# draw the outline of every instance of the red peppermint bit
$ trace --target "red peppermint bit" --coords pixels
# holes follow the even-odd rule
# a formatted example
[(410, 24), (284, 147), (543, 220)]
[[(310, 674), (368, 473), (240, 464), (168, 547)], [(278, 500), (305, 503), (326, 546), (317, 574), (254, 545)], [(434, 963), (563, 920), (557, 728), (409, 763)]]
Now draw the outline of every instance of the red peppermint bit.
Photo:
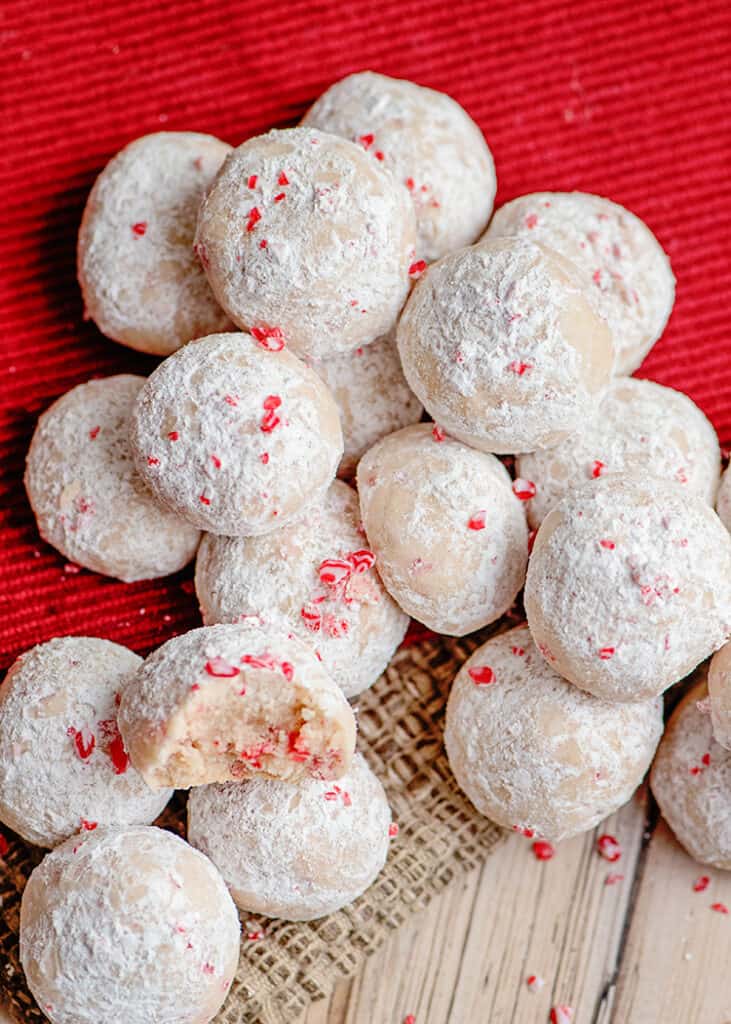
[(206, 506), (210, 506), (211, 502), (210, 498), (209, 498), (203, 494), (199, 495), (199, 500), (202, 504)]
[(385, 157), (383, 152), (379, 150), (376, 150), (374, 154), (376, 158), (380, 161), (383, 161)]
[(534, 529), (529, 532), (527, 544), (528, 548), (528, 554), (530, 555), (533, 549), (538, 531), (537, 529)]
[(236, 407), (238, 404), (238, 398), (230, 395), (224, 396), (224, 401), (231, 406)]
[(699, 876), (693, 884), (692, 888), (694, 892), (702, 892), (706, 890), (710, 884), (710, 876)]
[(508, 370), (519, 376), (523, 376), (525, 373), (533, 368), (532, 364), (519, 360), (513, 360), (508, 366)]
[(323, 619), (323, 631), (331, 638), (341, 638), (347, 634), (349, 630), (349, 625), (347, 621), (334, 615), (326, 615)]
[(526, 978), (526, 985), (531, 992), (539, 991), (545, 985), (544, 979), (535, 975), (531, 975)]
[(359, 137), (359, 141), (362, 146), (367, 149), (373, 144), (374, 140), (374, 136), (372, 133), (368, 133)]
[(605, 466), (603, 462), (599, 460), (595, 460), (592, 464), (591, 471), (591, 477), (595, 479), (600, 477)]
[(374, 553), (368, 549), (360, 549), (351, 553), (346, 556), (348, 562), (356, 574), (362, 574), (366, 572), (375, 565), (376, 557)]
[(529, 229), (535, 228), (538, 222), (538, 218), (535, 213), (531, 213), (526, 216), (525, 221), (525, 226)]
[(595, 284), (600, 285), (602, 277), (601, 276), (601, 270), (597, 268), (592, 275), (592, 279)]
[(212, 454), (211, 459), (216, 469), (220, 469), (222, 464), (220, 458), (214, 454)]
[(248, 941), (259, 941), (263, 939), (265, 932), (261, 929), (254, 929), (246, 932), (246, 937)]
[(286, 680), (290, 682), (293, 680), (294, 674), (294, 668), (292, 664), (283, 660), (280, 665), (280, 668)]
[(322, 615), (314, 604), (310, 603), (303, 606), (300, 613), (305, 626), (312, 632), (316, 632), (320, 631), (322, 623)]
[(152, 456), (148, 456), (147, 461), (148, 466), (152, 466), (159, 465), (160, 460), (157, 458)]
[(241, 663), (257, 669), (266, 669), (271, 671), (275, 671), (277, 667), (277, 662), (273, 656), (265, 653), (257, 656), (248, 654), (241, 657)]
[(9, 845), (5, 837), (0, 833), (0, 858), (4, 858), (9, 851)]
[(533, 853), (537, 860), (542, 861), (547, 861), (553, 858), (555, 854), (555, 849), (551, 843), (543, 840), (538, 840), (532, 844)]
[(625, 876), (623, 874), (615, 873), (610, 873), (605, 877), (604, 884), (606, 886), (611, 886), (623, 881)]
[(201, 690), (200, 684), (196, 683), (194, 683), (190, 688), (192, 692), (197, 692)]
[(251, 334), (260, 345), (266, 350), (275, 352), (280, 351), (285, 347), (285, 340), (281, 328), (277, 326), (273, 327), (263, 326), (265, 327), (251, 327)]
[(92, 441), (96, 439), (100, 431), (100, 426), (97, 425), (89, 431), (89, 437)]
[(268, 247), (268, 243), (267, 239), (262, 239), (259, 243), (259, 248), (263, 250), (267, 248)]
[(177, 431), (170, 431), (167, 436), (170, 441), (174, 442), (178, 440), (179, 438), (179, 432)]
[(700, 766), (693, 766), (689, 769), (689, 773), (694, 776), (697, 776), (701, 774), (703, 770)]
[(278, 203), (282, 201), (286, 198), (286, 194), (283, 192), (281, 193), (280, 193), (275, 196), (273, 202)]
[(215, 966), (209, 963), (205, 963), (202, 968), (203, 972), (208, 975), (211, 975), (215, 974)]
[(247, 185), (249, 189), (253, 189), (257, 186), (258, 176), (256, 175), (252, 175), (248, 178)]
[(729, 913), (729, 909), (724, 903), (720, 902), (715, 903), (711, 904), (711, 909), (716, 912), (726, 915), (730, 914)]
[(710, 765), (711, 761), (710, 753), (705, 753), (707, 754), (704, 754), (701, 760), (702, 760), (703, 765), (708, 766)]
[(278, 178), (277, 183), (281, 186), (286, 186), (290, 184), (290, 183), (285, 172), (281, 171)]
[(408, 1014), (404, 1019), (403, 1024), (416, 1024), (416, 1017), (412, 1014)]
[(476, 685), (485, 685), (493, 683), (495, 678), (493, 670), (488, 666), (477, 666), (468, 669), (468, 674)]
[(255, 226), (261, 218), (261, 214), (257, 207), (253, 207), (249, 212), (246, 225), (246, 232), (252, 232)]
[(320, 582), (329, 587), (334, 588), (339, 587), (345, 583), (353, 571), (353, 567), (350, 562), (344, 559), (333, 559), (325, 559), (321, 564), (318, 571), (318, 575)]
[(602, 660), (609, 660), (614, 656), (615, 652), (615, 648), (612, 646), (602, 647), (598, 652), (598, 657)]
[(483, 530), (486, 525), (486, 510), (479, 510), (470, 517), (467, 524), (468, 528), (475, 531)]
[(261, 462), (265, 465), (268, 464), (269, 460), (269, 455), (267, 452), (263, 452), (259, 457)]
[(615, 837), (609, 834), (602, 834), (597, 841), (597, 849), (599, 854), (606, 860), (613, 863), (619, 860), (622, 854), (621, 846)]
[(569, 1024), (573, 1017), (573, 1009), (566, 1005), (557, 1005), (550, 1010), (550, 1024)]
[(302, 739), (299, 730), (295, 730), (288, 733), (287, 742), (288, 740), (287, 754), (290, 759), (297, 762), (303, 762), (307, 761), (310, 755), (306, 747), (302, 746)]
[(521, 656), (525, 655), (525, 648), (518, 646), (512, 646), (511, 650), (513, 655), (517, 656)]
[(414, 189), (415, 185), (414, 179), (411, 177), (405, 178), (405, 185), (410, 192)]
[(125, 774), (129, 766), (130, 760), (124, 746), (124, 742), (119, 732), (110, 743), (108, 750), (108, 755), (112, 763), (116, 775), (121, 775)]
[(81, 817), (80, 822), (80, 827), (82, 831), (86, 831), (90, 832), (95, 830), (98, 826), (98, 823), (89, 821)]
[(67, 735), (73, 738), (77, 753), (79, 757), (82, 761), (86, 761), (91, 755), (95, 747), (96, 742), (94, 734), (90, 732), (87, 733), (87, 738), (85, 738), (83, 732), (72, 727), (67, 730)]
[(601, 539), (599, 542), (601, 547), (608, 550), (614, 550), (616, 546), (615, 542), (609, 539)]
[(267, 410), (262, 418), (260, 426), (260, 430), (265, 433), (271, 433), (275, 428), (281, 424), (281, 419), (272, 408)]
[(208, 675), (217, 678), (232, 678), (239, 675), (240, 671), (238, 667), (231, 664), (223, 658), (217, 656), (210, 659), (205, 665), (205, 670)]
[(521, 478), (517, 478), (512, 485), (513, 492), (520, 500), (525, 501), (531, 500), (535, 496), (537, 489), (535, 484), (531, 481)]
[(432, 428), (432, 436), (434, 440), (439, 443), (445, 440), (446, 435), (443, 429), (436, 424)]
[(408, 273), (411, 278), (416, 279), (420, 277), (425, 272), (427, 263), (422, 259), (411, 264), (408, 270)]
[(388, 833), (389, 838), (395, 838), (399, 833), (399, 826), (396, 822), (392, 822), (389, 826)]
[(147, 228), (147, 222), (138, 222), (133, 224), (131, 229), (134, 235), (141, 237), (145, 235)]

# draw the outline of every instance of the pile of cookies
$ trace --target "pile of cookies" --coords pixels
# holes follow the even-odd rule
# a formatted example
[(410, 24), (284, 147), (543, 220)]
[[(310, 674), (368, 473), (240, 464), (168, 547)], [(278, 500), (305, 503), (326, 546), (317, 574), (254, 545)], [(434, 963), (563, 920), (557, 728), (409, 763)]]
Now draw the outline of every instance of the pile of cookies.
[[(206, 1022), (219, 1010), (233, 979), (239, 948), (238, 909), (301, 922), (328, 914), (357, 899), (382, 869), (395, 830), (383, 787), (356, 749), (355, 698), (378, 679), (403, 639), (410, 616), (438, 633), (462, 637), (508, 614), (523, 588), (527, 622), (491, 638), (462, 666), (449, 696), (445, 742), (454, 777), (480, 813), (527, 835), (556, 840), (590, 829), (630, 798), (652, 762), (663, 732), (662, 692), (719, 650), (671, 721), (654, 768), (653, 787), (667, 819), (694, 857), (731, 869), (731, 646), (731, 476), (719, 486), (720, 451), (713, 427), (688, 397), (629, 376), (661, 334), (673, 307), (674, 277), (658, 241), (637, 217), (607, 199), (578, 192), (521, 196), (492, 214), (496, 183), (492, 157), (478, 128), (450, 97), (406, 82), (362, 72), (333, 85), (297, 126), (253, 138), (235, 149), (205, 134), (166, 131), (133, 141), (103, 169), (89, 197), (78, 238), (78, 273), (87, 313), (110, 339), (164, 358), (148, 379), (124, 374), (81, 384), (41, 415), (27, 459), (26, 488), (42, 537), (74, 563), (124, 581), (164, 577), (196, 559), (195, 585), (205, 626), (166, 642), (145, 660), (109, 640), (57, 637), (19, 656), (0, 690), (0, 822), (50, 852), (30, 878), (21, 907), (21, 955), (29, 987), (54, 1024)], [(188, 789), (188, 842), (150, 826), (176, 789)]]

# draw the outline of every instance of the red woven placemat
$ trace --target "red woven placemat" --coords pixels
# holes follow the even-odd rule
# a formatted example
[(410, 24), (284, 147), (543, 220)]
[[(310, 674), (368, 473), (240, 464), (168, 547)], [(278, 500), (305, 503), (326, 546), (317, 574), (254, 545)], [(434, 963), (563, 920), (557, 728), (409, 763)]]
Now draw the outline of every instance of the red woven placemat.
[(30, 644), (67, 632), (91, 632), (145, 650), (196, 621), (187, 577), (130, 586), (64, 570), (64, 560), (37, 538), (21, 483), (22, 463), (37, 414), (52, 398), (94, 374), (149, 370), (154, 363), (104, 339), (91, 324), (84, 324), (74, 269), (75, 235), (86, 193), (101, 165), (132, 137), (162, 128), (202, 130), (236, 143), (271, 126), (294, 122), (323, 87), (353, 69), (371, 67), (446, 90), (462, 102), (482, 126), (496, 157), (500, 201), (536, 189), (579, 189), (607, 194), (645, 217), (669, 252), (679, 281), (677, 304), (667, 332), (641, 373), (687, 391), (711, 417), (725, 442), (731, 439), (731, 333), (728, 323), (728, 294), (731, 107), (728, 0), (684, 4), (607, 0), (603, 3), (511, 0), (383, 0), (379, 3), (251, 0), (107, 1), (75, 0), (6, 0), (0, 12), (2, 59), (0, 63), (0, 187), (4, 196), (0, 256), (0, 529), (0, 668)]

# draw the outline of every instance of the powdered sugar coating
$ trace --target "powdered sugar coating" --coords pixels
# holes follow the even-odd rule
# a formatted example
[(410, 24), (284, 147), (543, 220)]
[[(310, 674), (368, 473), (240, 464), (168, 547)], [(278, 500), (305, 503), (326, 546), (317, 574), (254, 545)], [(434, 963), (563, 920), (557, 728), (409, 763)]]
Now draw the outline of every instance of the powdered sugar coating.
[(731, 470), (727, 467), (722, 475), (717, 497), (716, 507), (719, 517), (729, 531), (731, 533)]
[(710, 700), (710, 709), (715, 740), (728, 750), (731, 750), (731, 641), (729, 641), (713, 655), (709, 665), (708, 674), (708, 685)]
[(366, 450), (386, 435), (420, 420), (424, 408), (406, 383), (395, 341), (395, 331), (369, 345), (358, 349), (353, 353), (332, 357), (315, 365), (314, 369), (330, 389), (339, 408), (344, 440), (344, 453), (338, 471), (338, 477), (348, 478), (353, 476), (358, 462)]
[(364, 455), (358, 467), (358, 487), (364, 524), (385, 587), (404, 610), (436, 632), (461, 636), (495, 620), (509, 608), (524, 582), (527, 557), (527, 528), (521, 503), (512, 492), (509, 475), (498, 459), (448, 438), (436, 441), (432, 424), (417, 424), (384, 438)]
[(40, 416), (26, 461), (25, 485), (41, 536), (70, 560), (87, 568), (129, 582), (168, 575), (183, 568), (194, 556), (200, 535), (198, 530), (174, 513), (160, 508), (135, 468), (129, 442), (131, 412), (145, 379), (130, 375), (118, 375), (81, 384), (65, 394)]
[(358, 497), (348, 485), (336, 480), (323, 498), (288, 527), (259, 538), (228, 538), (205, 534), (196, 563), (196, 589), (205, 625), (236, 621), (243, 615), (281, 615), (288, 629), (317, 651), (324, 667), (348, 697), (354, 697), (378, 680), (407, 631), (408, 618), (386, 592), (375, 567), (375, 561), (361, 527)]
[(490, 219), (496, 188), (496, 180), (493, 159), (480, 129), (459, 104), (447, 95), (408, 81), (367, 71), (350, 75), (331, 86), (306, 113), (302, 123), (345, 137), (360, 145), (407, 187), (415, 207), (417, 222), (417, 257), (432, 261), (476, 240)]
[(731, 753), (714, 740), (711, 716), (701, 708), (707, 697), (706, 671), (703, 667), (696, 674), (696, 682), (673, 712), (658, 750), (651, 774), (651, 788), (665, 819), (684, 848), (696, 861), (726, 870), (731, 870)]
[(212, 335), (189, 344), (158, 366), (139, 395), (132, 419), (131, 442), (138, 469), (157, 500), (199, 528), (227, 536), (257, 535), (282, 527), (310, 503), (321, 498), (334, 477), (342, 452), (342, 436), (336, 403), (322, 380), (289, 350), (269, 351), (246, 333)]
[(208, 1024), (225, 1000), (237, 966), (240, 948), (240, 927), (237, 912), (220, 874), (206, 857), (173, 834), (150, 826), (124, 829), (102, 829), (82, 837), (73, 837), (49, 854), (32, 873), (22, 897), (20, 920), (20, 956), (28, 985), (47, 1018), (55, 1024), (99, 1024), (100, 1020), (137, 1024)]
[(450, 254), (429, 268), (413, 290), (398, 326), (397, 343), (407, 381), (437, 423), (463, 442), (484, 451), (507, 453), (531, 451), (556, 445), (579, 426), (590, 411), (598, 392), (609, 382), (613, 357), (609, 330), (591, 308), (574, 267), (560, 257), (525, 239), (499, 239)]
[(669, 480), (713, 506), (719, 481), (720, 451), (715, 430), (703, 413), (685, 394), (649, 381), (630, 378), (617, 378), (611, 383), (577, 431), (554, 448), (520, 456), (517, 463), (518, 475), (536, 484), (537, 494), (526, 506), (531, 527), (537, 527), (568, 491), (604, 474), (623, 474), (628, 472)]
[(232, 147), (209, 135), (193, 132), (161, 132), (137, 138), (114, 157), (97, 178), (85, 208), (78, 240), (78, 275), (87, 313), (105, 335), (136, 350), (166, 356), (193, 338), (228, 329), (231, 322), (216, 301), (192, 248), (200, 202)]
[(235, 322), (245, 328), (278, 328), (292, 350), (315, 359), (349, 351), (373, 341), (393, 328), (409, 289), (408, 271), (414, 257), (415, 217), (407, 190), (356, 144), (308, 127), (272, 131), (247, 141), (229, 156), (200, 210), (196, 239), (197, 250), (216, 296)]
[(124, 689), (119, 714), (119, 726), (133, 764), (153, 788), (168, 785), (181, 788), (243, 778), (258, 772), (294, 781), (305, 776), (335, 779), (347, 772), (355, 747), (355, 720), (348, 702), (310, 648), (280, 626), (256, 620), (198, 628), (168, 641), (149, 656)]
[(557, 252), (574, 263), (586, 284), (588, 298), (608, 324), (614, 340), (616, 356), (615, 373), (628, 374), (638, 367), (663, 332), (674, 304), (675, 280), (668, 258), (654, 235), (642, 220), (618, 204), (599, 196), (579, 192), (565, 193), (545, 192), (518, 197), (497, 210), (484, 237), (486, 241), (503, 236), (527, 237)]
[[(445, 743), (450, 764), (458, 783), (479, 812), (504, 826), (530, 830), (536, 835), (557, 841), (590, 829), (629, 800), (650, 765), (663, 729), (662, 699), (617, 705), (591, 696), (559, 676), (541, 656), (533, 642), (528, 627), (524, 625), (492, 638), (475, 652), (458, 673), (449, 696), (446, 715)], [(487, 668), (493, 680), (479, 683)]]
[(335, 784), (314, 779), (304, 780), (296, 786), (270, 778), (193, 789), (188, 802), (188, 840), (212, 859), (219, 868), (239, 909), (294, 921), (312, 920), (332, 913), (354, 901), (371, 885), (385, 864), (388, 850), (391, 813), (383, 787), (360, 754), (355, 755), (350, 771)]
[(0, 687), (0, 821), (33, 844), (51, 848), (81, 829), (109, 825), (149, 824), (159, 815), (172, 794), (172, 790), (152, 791), (130, 765), (116, 724), (117, 709), (115, 699), (128, 678), (143, 661), (126, 648), (102, 639), (69, 636), (54, 639), (29, 649), (14, 662)]
[(608, 700), (637, 700), (655, 696), (687, 674), (731, 635), (731, 539), (710, 506), (665, 480), (627, 476), (607, 476), (568, 494), (546, 517), (537, 535), (529, 563), (524, 599), (530, 629), (540, 650), (558, 672), (578, 686)]

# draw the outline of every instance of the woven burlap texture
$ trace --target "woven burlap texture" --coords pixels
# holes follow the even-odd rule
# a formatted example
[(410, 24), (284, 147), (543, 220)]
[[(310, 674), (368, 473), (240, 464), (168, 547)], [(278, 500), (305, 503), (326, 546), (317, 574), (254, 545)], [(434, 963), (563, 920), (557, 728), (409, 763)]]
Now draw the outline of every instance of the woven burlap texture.
[[(311, 1002), (328, 995), (337, 981), (352, 974), (364, 957), (376, 950), (386, 936), (458, 876), (482, 863), (504, 833), (476, 812), (455, 785), (443, 748), (443, 719), (447, 693), (456, 671), (479, 641), (473, 638), (459, 640), (436, 638), (407, 647), (398, 652), (386, 673), (358, 702), (359, 747), (384, 785), (400, 832), (392, 841), (387, 865), (373, 886), (351, 906), (320, 921), (304, 923), (276, 922), (246, 914), (240, 965), (229, 998), (216, 1020), (217, 1024), (293, 1024)], [(9, 835), (10, 849), (0, 867), (0, 990), (18, 1021), (28, 1024), (45, 1021), (25, 986), (18, 958), (18, 930), (20, 897), (29, 873), (44, 854)], [(178, 796), (159, 823), (183, 833), (184, 827), (184, 797)], [(264, 938), (249, 939), (260, 928)]]

